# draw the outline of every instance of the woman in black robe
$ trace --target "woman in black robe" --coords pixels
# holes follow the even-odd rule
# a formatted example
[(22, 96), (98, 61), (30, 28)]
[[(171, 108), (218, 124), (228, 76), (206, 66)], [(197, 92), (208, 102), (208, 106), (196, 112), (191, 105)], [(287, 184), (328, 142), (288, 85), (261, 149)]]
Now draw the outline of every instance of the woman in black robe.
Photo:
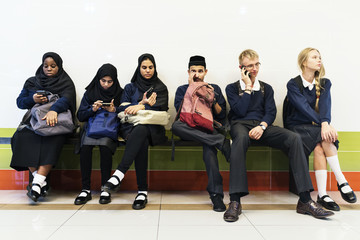
[[(164, 127), (159, 125), (145, 125), (139, 124), (133, 127), (122, 123), (121, 131), (124, 139), (126, 139), (126, 148), (121, 162), (112, 176), (104, 186), (105, 190), (117, 190), (120, 186), (121, 181), (133, 162), (135, 161), (135, 166), (138, 188), (138, 193), (132, 206), (135, 209), (141, 209), (145, 207), (147, 202), (147, 192), (148, 188), (147, 179), (148, 155), (148, 145), (156, 145), (167, 140)], [(132, 78), (131, 83), (126, 84), (121, 102), (120, 111), (124, 111), (125, 114), (135, 114), (140, 110), (168, 111), (168, 91), (166, 85), (157, 77), (156, 65), (154, 57), (150, 54), (142, 54), (138, 60), (138, 66)], [(125, 102), (130, 104), (125, 106)]]
[[(44, 196), (48, 187), (46, 178), (52, 168), (56, 164), (66, 138), (66, 134), (51, 136), (41, 136), (35, 133), (31, 127), (29, 117), (23, 119), (22, 125), (17, 130), (14, 134), (11, 140), (11, 145), (13, 154), (10, 166), (18, 171), (30, 170), (34, 177), (31, 187), (27, 194), (29, 198), (36, 202), (40, 196)], [(21, 109), (30, 109), (36, 104), (44, 104), (48, 102), (47, 93), (58, 94), (60, 98), (53, 104), (44, 118), (49, 126), (56, 126), (58, 114), (70, 110), (74, 116), (76, 108), (76, 98), (75, 87), (72, 80), (64, 70), (62, 65), (63, 61), (57, 53), (51, 52), (43, 54), (42, 62), (34, 77), (30, 77), (25, 83), (21, 92), (17, 99), (17, 106)], [(44, 90), (46, 94), (37, 93), (38, 90)]]
[[(80, 163), (82, 179), (82, 191), (76, 198), (74, 202), (75, 205), (81, 205), (92, 199), (90, 188), (91, 188), (92, 152), (94, 146), (99, 146), (101, 164), (100, 162), (101, 174), (101, 186), (103, 186), (111, 176), (112, 164), (112, 157), (115, 152), (117, 145), (117, 139), (113, 139), (107, 136), (102, 136), (99, 138), (95, 138), (87, 136), (86, 131), (89, 126), (88, 122), (91, 118), (104, 111), (109, 112), (117, 112), (117, 107), (119, 106), (123, 90), (120, 86), (117, 76), (117, 70), (112, 64), (104, 64), (99, 69), (96, 75), (88, 86), (87, 86), (78, 111), (77, 116), (80, 122), (86, 122), (84, 126), (84, 130), (81, 135)], [(111, 194), (102, 190), (99, 201), (100, 204), (106, 204), (111, 202)], [(105, 103), (110, 103), (110, 106), (105, 106)], [(115, 115), (116, 119), (118, 120), (117, 116)]]

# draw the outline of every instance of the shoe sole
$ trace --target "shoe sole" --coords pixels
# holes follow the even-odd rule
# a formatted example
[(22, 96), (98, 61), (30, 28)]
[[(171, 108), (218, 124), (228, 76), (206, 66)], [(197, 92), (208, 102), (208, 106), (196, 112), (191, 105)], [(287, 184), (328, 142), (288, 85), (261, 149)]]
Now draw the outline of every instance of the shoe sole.
[(35, 202), (39, 201), (38, 200), (38, 198), (30, 193), (29, 191), (27, 194), (27, 195), (29, 198)]
[(74, 201), (74, 205), (83, 205), (87, 203), (88, 201), (92, 200), (92, 197), (89, 198), (91, 199), (86, 200), (83, 202), (78, 202)]
[(328, 214), (330, 215), (322, 216), (315, 216), (311, 214), (312, 213), (306, 211), (302, 211), (296, 210), (297, 213), (307, 215), (313, 216), (315, 218), (319, 219), (323, 219), (334, 215), (334, 213)]
[(235, 219), (228, 219), (224, 218), (225, 221), (228, 222), (234, 222), (238, 221), (239, 218)]
[(99, 204), (109, 204), (111, 201), (112, 200), (99, 200)]
[[(342, 192), (340, 191), (341, 195), (344, 201), (348, 202), (348, 203), (356, 203), (357, 202), (357, 198), (355, 197), (355, 199), (354, 200), (348, 201), (348, 200), (346, 200), (346, 197), (344, 198), (344, 196), (343, 195)], [(356, 195), (355, 196), (356, 196)]]
[(324, 208), (332, 211), (340, 211), (340, 207), (335, 209), (330, 207), (328, 207), (322, 204), (323, 203), (318, 201), (316, 202)]
[(112, 189), (106, 186), (104, 186), (103, 189), (103, 191), (110, 192), (117, 192), (120, 188), (120, 186), (119, 186), (112, 188)]
[(147, 203), (147, 199), (145, 203), (143, 206), (137, 207), (134, 205), (132, 205), (132, 208), (135, 210), (140, 210), (145, 208)]
[(213, 211), (218, 212), (222, 212), (226, 211), (226, 208), (222, 209), (218, 208), (220, 209), (214, 209), (213, 207)]

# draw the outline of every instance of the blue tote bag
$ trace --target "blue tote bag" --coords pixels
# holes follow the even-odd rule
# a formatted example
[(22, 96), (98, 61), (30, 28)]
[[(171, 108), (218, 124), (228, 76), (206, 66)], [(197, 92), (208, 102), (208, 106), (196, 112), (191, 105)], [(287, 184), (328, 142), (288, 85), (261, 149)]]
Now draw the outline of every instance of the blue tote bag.
[(109, 112), (105, 110), (101, 109), (100, 108), (95, 116), (89, 118), (87, 129), (86, 133), (88, 137), (94, 138), (96, 139), (104, 137), (108, 137), (116, 141), (118, 138), (118, 131), (120, 123), (116, 112)]

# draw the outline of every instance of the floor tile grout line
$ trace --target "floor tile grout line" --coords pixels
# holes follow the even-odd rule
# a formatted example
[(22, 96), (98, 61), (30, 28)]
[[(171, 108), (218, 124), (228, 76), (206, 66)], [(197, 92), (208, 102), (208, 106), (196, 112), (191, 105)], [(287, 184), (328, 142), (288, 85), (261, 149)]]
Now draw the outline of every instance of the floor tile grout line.
[(254, 225), (246, 215), (246, 214), (243, 213), (243, 214), (245, 217), (254, 228), (256, 231), (257, 232), (258, 232), (263, 239), (266, 240), (266, 239), (256, 226), (257, 225)]
[(156, 239), (158, 240), (159, 238), (160, 221), (161, 213), (162, 203), (162, 199), (163, 193), (162, 191), (160, 194), (160, 201), (159, 208), (158, 221), (157, 230)]
[(64, 226), (64, 224), (66, 224), (77, 212), (78, 214), (78, 211), (82, 209), (85, 205), (85, 204), (83, 205), (79, 208), (66, 220), (49, 236), (48, 239), (52, 239), (51, 238), (60, 228)]

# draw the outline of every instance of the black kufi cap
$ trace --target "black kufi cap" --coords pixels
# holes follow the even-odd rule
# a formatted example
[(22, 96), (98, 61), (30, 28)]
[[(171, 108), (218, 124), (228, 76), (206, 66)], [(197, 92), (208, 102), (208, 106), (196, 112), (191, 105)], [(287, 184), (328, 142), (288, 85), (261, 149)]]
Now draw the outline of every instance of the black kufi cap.
[(189, 64), (188, 68), (189, 66), (189, 68), (194, 65), (197, 65), (204, 66), (205, 70), (206, 69), (206, 65), (205, 58), (202, 56), (197, 55), (190, 57)]

